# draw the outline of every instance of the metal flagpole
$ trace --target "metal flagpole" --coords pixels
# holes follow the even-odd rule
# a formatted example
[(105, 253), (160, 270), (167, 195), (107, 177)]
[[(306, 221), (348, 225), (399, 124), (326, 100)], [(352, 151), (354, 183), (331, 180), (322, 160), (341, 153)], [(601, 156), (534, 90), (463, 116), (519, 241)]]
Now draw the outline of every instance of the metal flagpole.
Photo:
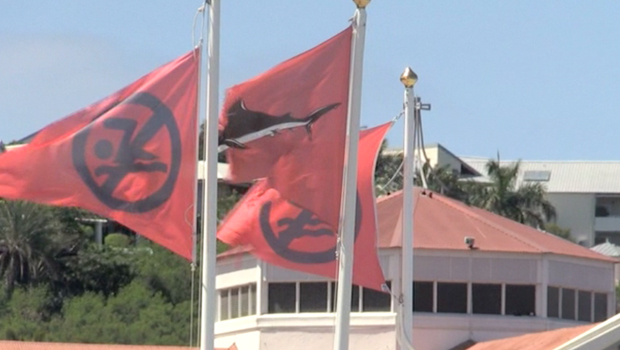
[(348, 112), (344, 166), (339, 235), (340, 241), (338, 257), (338, 283), (336, 313), (336, 324), (333, 350), (348, 350), (349, 344), (349, 336), (352, 283), (354, 241), (357, 193), (357, 166), (361, 103), (361, 91), (363, 64), (363, 57), (366, 23), (366, 13), (365, 8), (371, 0), (353, 0), (357, 7), (353, 23), (353, 36), (352, 40), (348, 108)]
[(214, 350), (214, 331), (216, 303), (216, 241), (217, 219), (217, 159), (218, 115), (220, 30), (220, 0), (209, 0), (209, 16), (208, 45), (206, 55), (203, 48), (203, 57), (208, 56), (208, 61), (206, 83), (206, 99), (204, 145), (204, 171), (202, 217), (202, 263), (200, 344), (200, 350)]
[(412, 321), (413, 311), (413, 233), (414, 187), (414, 170), (415, 146), (414, 141), (415, 133), (415, 111), (414, 86), (418, 78), (414, 71), (407, 67), (400, 78), (405, 88), (404, 94), (405, 116), (403, 168), (404, 166), (403, 181), (402, 231), (401, 270), (402, 324), (403, 328), (401, 344), (411, 344), (413, 329)]

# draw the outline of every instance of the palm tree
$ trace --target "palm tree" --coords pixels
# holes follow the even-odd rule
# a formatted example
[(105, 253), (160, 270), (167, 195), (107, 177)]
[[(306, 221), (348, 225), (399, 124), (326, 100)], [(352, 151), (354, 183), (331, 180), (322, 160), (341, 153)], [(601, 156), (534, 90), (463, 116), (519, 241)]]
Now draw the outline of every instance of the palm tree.
[(468, 203), (469, 199), (469, 192), (468, 194), (469, 183), (462, 180), (457, 172), (451, 169), (449, 165), (432, 167), (428, 161), (423, 164), (421, 171), (417, 171), (415, 177), (414, 182), (416, 186), (423, 186), (424, 184), (422, 177), (424, 174), (424, 179), (429, 190), (463, 202)]
[(0, 200), (0, 278), (4, 280), (6, 292), (10, 294), (16, 285), (35, 282), (45, 277), (51, 276), (55, 270), (55, 263), (51, 253), (55, 244), (55, 240), (60, 234), (61, 226), (48, 207), (28, 202)]
[(524, 183), (519, 186), (517, 184), (520, 162), (505, 166), (501, 166), (499, 160), (489, 160), (486, 165), (486, 170), (491, 183), (472, 186), (469, 199), (471, 204), (521, 223), (537, 228), (543, 228), (546, 223), (556, 218), (556, 210), (551, 203), (544, 198), (546, 191), (542, 183)]

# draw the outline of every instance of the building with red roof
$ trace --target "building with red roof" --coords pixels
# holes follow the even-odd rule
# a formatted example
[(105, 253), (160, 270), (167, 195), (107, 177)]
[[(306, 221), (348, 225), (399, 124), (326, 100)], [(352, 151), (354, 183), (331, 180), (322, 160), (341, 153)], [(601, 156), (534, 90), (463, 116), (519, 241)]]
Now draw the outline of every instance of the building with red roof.
[[(416, 189), (414, 216), (414, 274), (413, 346), (418, 350), (449, 349), (468, 341), (477, 343), (566, 327), (584, 325), (605, 320), (615, 313), (614, 259), (563, 239), (426, 190)], [(218, 256), (218, 321), (216, 325), (216, 345), (225, 346), (234, 342), (244, 349), (276, 349), (281, 348), (314, 349), (332, 346), (335, 325), (334, 310), (335, 283), (326, 278), (280, 268), (257, 260), (244, 248), (237, 248)], [(396, 349), (396, 335), (398, 300), (390, 295), (363, 288), (353, 288), (350, 348), (379, 349)], [(396, 193), (379, 199), (377, 203), (379, 232), (378, 240), (381, 262), (386, 278), (395, 292), (400, 289), (400, 270), (402, 194)]]

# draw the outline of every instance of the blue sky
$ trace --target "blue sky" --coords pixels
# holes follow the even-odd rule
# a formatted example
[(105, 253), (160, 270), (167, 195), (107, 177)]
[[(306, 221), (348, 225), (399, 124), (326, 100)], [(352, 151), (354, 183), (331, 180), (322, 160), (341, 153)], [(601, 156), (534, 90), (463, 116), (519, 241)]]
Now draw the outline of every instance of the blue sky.
[[(620, 47), (618, 43), (620, 2), (608, 0), (594, 1), (511, 1), (467, 0), (453, 1), (373, 0), (369, 6), (363, 84), (362, 123), (369, 126), (391, 119), (401, 110), (403, 89), (398, 77), (406, 66), (411, 66), (420, 78), (415, 90), (425, 102), (432, 102), (432, 111), (423, 114), (426, 143), (439, 142), (458, 155), (493, 157), (499, 149), (502, 158), (581, 160), (620, 160)], [(156, 0), (145, 2), (112, 0), (100, 1), (67, 0), (58, 2), (0, 0), (0, 138), (7, 141), (24, 136), (115, 91), (158, 66), (190, 50), (192, 19), (200, 1)], [(222, 0), (221, 90), (249, 78), (325, 40), (345, 28), (355, 8), (350, 0), (267, 0), (263, 1)], [(399, 147), (402, 141), (402, 126), (399, 122), (388, 136), (391, 147)]]

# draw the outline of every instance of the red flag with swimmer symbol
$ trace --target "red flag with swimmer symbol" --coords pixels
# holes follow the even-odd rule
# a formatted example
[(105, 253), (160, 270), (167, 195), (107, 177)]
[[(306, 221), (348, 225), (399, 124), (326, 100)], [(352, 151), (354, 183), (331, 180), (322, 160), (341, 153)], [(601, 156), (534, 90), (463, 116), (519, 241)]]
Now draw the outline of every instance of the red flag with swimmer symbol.
[(57, 206), (72, 206), (79, 207), (118, 222), (155, 242), (188, 259), (192, 256), (193, 211), (196, 174), (197, 93), (199, 52), (194, 50), (153, 71), (119, 91), (90, 106), (49, 125), (30, 137), (27, 145), (0, 154), (0, 197), (12, 200), (25, 200)]

